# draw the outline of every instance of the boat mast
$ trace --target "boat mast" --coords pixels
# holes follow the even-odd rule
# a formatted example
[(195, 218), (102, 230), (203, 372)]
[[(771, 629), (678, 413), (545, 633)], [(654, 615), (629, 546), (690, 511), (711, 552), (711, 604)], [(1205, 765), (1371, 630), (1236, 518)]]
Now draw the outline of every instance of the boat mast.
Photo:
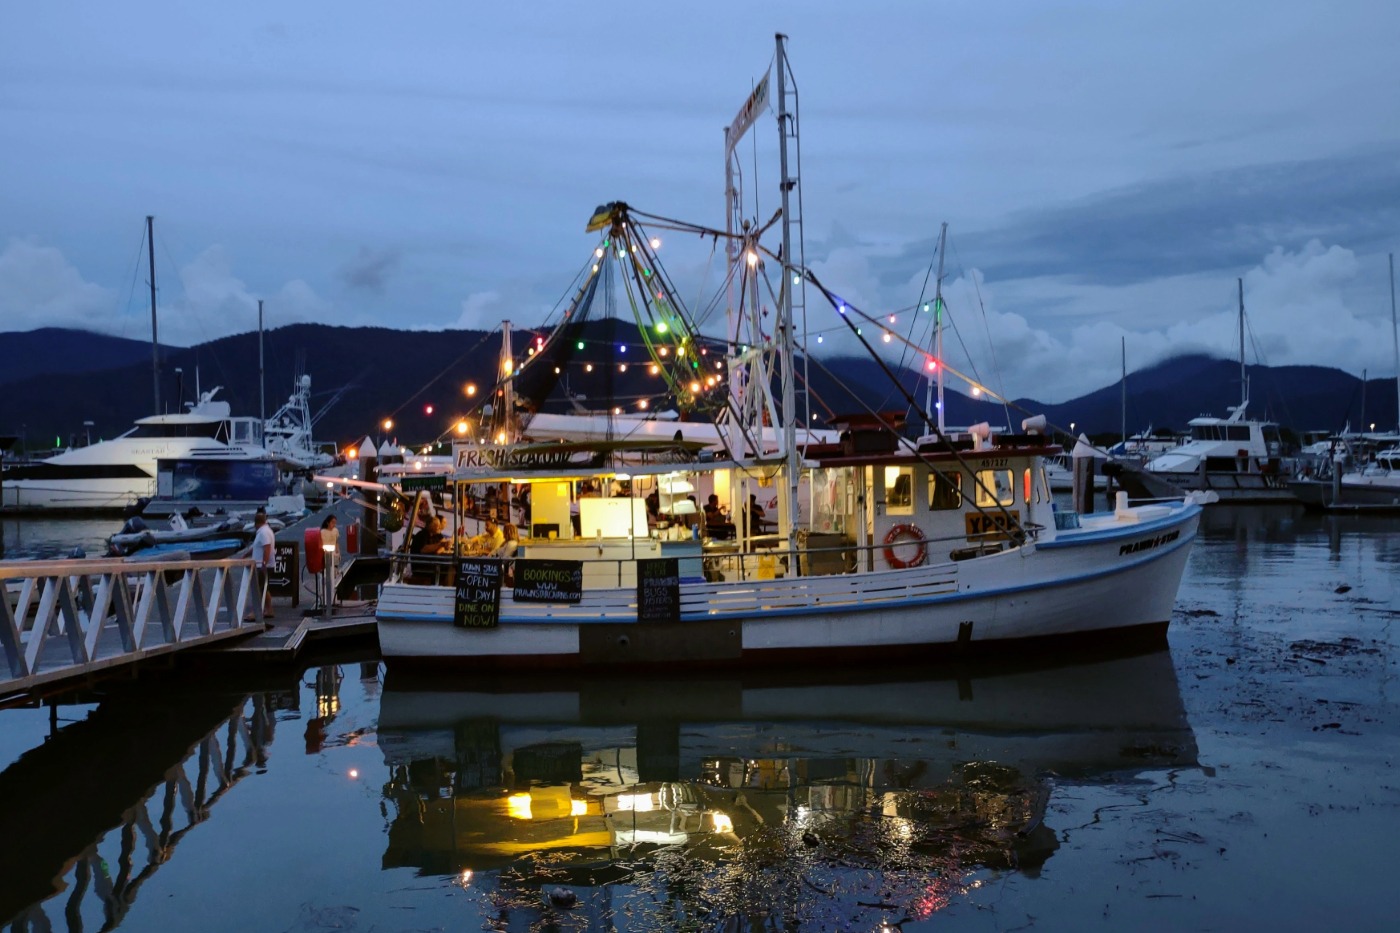
[(152, 328), (152, 359), (155, 414), (161, 414), (160, 395), (160, 366), (158, 348), (157, 301), (154, 255), (153, 230), (153, 214), (146, 217)]
[(937, 388), (937, 412), (936, 421), (938, 434), (942, 435), (945, 427), (942, 328), (943, 304), (941, 293), (941, 284), (944, 273), (944, 261), (946, 246), (946, 233), (948, 224), (945, 220), (941, 226), (938, 248), (938, 266), (936, 275), (934, 304), (935, 328), (934, 354), (935, 358), (935, 378), (928, 383), (926, 394), (926, 410), (933, 408), (932, 397), (935, 381)]
[[(1396, 367), (1398, 418), (1400, 418), (1400, 330), (1397, 330), (1394, 254), (1390, 252), (1389, 257), (1390, 287), (1392, 311), (1392, 326)], [(1400, 431), (1400, 426), (1396, 429)]]
[[(796, 439), (796, 415), (794, 365), (793, 289), (790, 275), (784, 267), (781, 271), (783, 284), (779, 314), (780, 354), (783, 425), (783, 441), (787, 458), (788, 502), (788, 532), (791, 544), (795, 547), (799, 488), (799, 461)], [(785, 36), (779, 33), (775, 35), (777, 64), (779, 149), (782, 228), (782, 255), (784, 263), (792, 263), (790, 192), (795, 183), (789, 176), (788, 136), (792, 114), (788, 111), (787, 90), (788, 66), (785, 51)]]
[(1124, 335), (1120, 338), (1121, 358), (1121, 416), (1120, 427), (1121, 441), (1125, 455), (1127, 448), (1126, 420), (1127, 404), (1126, 379), (1126, 339)]
[(258, 303), (258, 331), (259, 369), (259, 392), (260, 398), (259, 419), (264, 428), (266, 423), (265, 402), (264, 353), (264, 323), (263, 308), (264, 302), (260, 299)]
[(502, 386), (502, 394), (500, 398), (501, 411), (496, 420), (500, 427), (496, 439), (497, 443), (509, 443), (515, 441), (512, 418), (514, 407), (514, 367), (510, 321), (502, 321), (502, 343), (500, 359), (500, 379)]
[(1241, 379), (1241, 408), (1248, 404), (1248, 389), (1245, 359), (1245, 326), (1242, 277), (1237, 279), (1239, 308), (1239, 356)]

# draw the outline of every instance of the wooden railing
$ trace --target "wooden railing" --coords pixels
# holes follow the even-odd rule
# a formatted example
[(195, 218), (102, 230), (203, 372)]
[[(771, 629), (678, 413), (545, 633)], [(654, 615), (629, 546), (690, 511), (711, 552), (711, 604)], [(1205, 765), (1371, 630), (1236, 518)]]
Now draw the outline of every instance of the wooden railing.
[(37, 686), (87, 674), (184, 648), (248, 633), (243, 616), (261, 606), (252, 596), (254, 578), (250, 559), (204, 561), (182, 560), (133, 564), (117, 560), (73, 560), (0, 563), (0, 663), (0, 696), (28, 691)]

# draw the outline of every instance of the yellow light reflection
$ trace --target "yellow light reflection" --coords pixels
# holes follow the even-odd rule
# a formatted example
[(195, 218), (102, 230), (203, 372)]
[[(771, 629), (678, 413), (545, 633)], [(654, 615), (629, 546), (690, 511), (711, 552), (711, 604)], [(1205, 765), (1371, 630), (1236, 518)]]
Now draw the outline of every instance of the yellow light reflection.
[(638, 812), (646, 812), (653, 809), (653, 803), (650, 794), (638, 794), (634, 795), (622, 794), (614, 798), (617, 809)]
[(734, 828), (732, 820), (728, 815), (718, 811), (714, 811), (711, 815), (714, 833), (734, 833)]
[(572, 799), (570, 807), (571, 816), (583, 816), (587, 814), (588, 808), (587, 801), (579, 799)]
[(511, 818), (528, 820), (532, 819), (531, 800), (529, 793), (519, 793), (508, 796), (507, 801), (507, 813)]

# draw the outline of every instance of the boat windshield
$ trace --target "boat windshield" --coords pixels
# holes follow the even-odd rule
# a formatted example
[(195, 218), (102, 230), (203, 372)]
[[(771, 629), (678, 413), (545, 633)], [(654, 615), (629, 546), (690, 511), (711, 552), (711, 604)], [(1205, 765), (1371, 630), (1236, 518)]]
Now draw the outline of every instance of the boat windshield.
[(124, 436), (128, 438), (219, 438), (222, 433), (223, 422), (209, 420), (208, 422), (139, 424)]
[(1250, 437), (1250, 428), (1246, 425), (1218, 424), (1216, 425), (1197, 425), (1192, 428), (1192, 439), (1208, 441), (1248, 441)]

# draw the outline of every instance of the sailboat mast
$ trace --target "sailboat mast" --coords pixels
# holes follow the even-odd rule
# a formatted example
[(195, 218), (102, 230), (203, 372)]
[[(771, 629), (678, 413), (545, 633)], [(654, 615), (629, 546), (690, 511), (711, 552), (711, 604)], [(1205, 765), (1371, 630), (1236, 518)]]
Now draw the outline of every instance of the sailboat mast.
[(1400, 332), (1397, 327), (1394, 255), (1392, 252), (1389, 256), (1390, 287), (1392, 311), (1392, 327), (1396, 368), (1398, 418), (1400, 418)]
[(148, 214), (146, 218), (152, 329), (152, 355), (154, 402), (154, 414), (161, 414), (160, 393), (160, 367), (158, 347), (157, 300), (154, 256), (153, 227), (153, 216)]
[[(781, 271), (783, 284), (779, 324), (781, 336), (781, 382), (784, 441), (787, 463), (789, 525), (789, 536), (795, 546), (797, 508), (799, 491), (799, 460), (797, 450), (794, 357), (793, 285), (785, 268)], [(788, 110), (787, 86), (788, 66), (785, 51), (786, 36), (778, 32), (775, 37), (777, 64), (779, 148), (782, 227), (782, 255), (784, 263), (792, 263), (790, 193), (793, 184), (789, 176), (788, 138), (792, 115)]]
[(1239, 356), (1241, 380), (1241, 407), (1248, 403), (1248, 389), (1245, 360), (1245, 330), (1243, 292), (1242, 278), (1238, 278), (1239, 326)]
[(259, 361), (259, 393), (260, 399), (259, 418), (261, 423), (266, 426), (265, 401), (264, 338), (264, 321), (263, 308), (264, 302), (260, 299), (258, 303), (258, 339)]
[(1124, 453), (1127, 449), (1126, 420), (1127, 402), (1126, 381), (1126, 336), (1120, 338), (1121, 360), (1121, 413), (1120, 432)]
[(935, 378), (929, 382), (926, 392), (926, 410), (933, 408), (932, 395), (936, 381), (937, 393), (936, 423), (939, 435), (944, 434), (944, 394), (942, 328), (943, 306), (941, 294), (941, 283), (944, 274), (947, 222), (941, 224), (938, 248), (938, 264), (935, 282), (934, 312), (935, 316), (935, 336), (934, 345), (935, 367)]

